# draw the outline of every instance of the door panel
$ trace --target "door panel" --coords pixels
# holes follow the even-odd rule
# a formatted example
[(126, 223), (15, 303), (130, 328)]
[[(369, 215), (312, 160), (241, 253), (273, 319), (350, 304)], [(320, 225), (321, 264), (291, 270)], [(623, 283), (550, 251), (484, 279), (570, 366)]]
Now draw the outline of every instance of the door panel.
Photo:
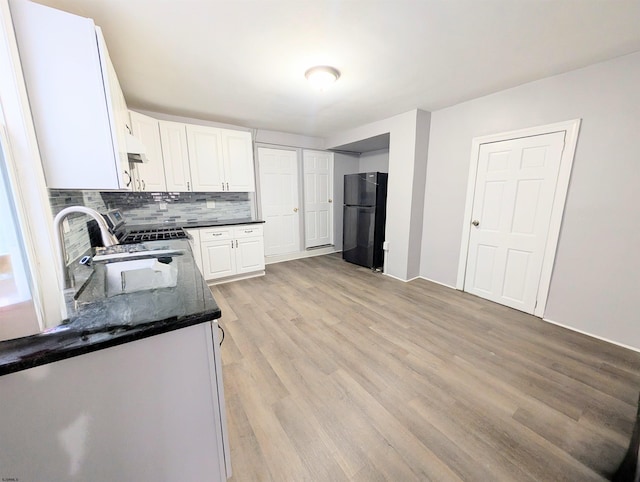
[(529, 313), (533, 313), (541, 274), (542, 265), (564, 141), (564, 132), (542, 135), (485, 144), (480, 147), (472, 217), (478, 224), (471, 227), (464, 289), (471, 293)]
[(221, 129), (223, 152), (226, 180), (228, 184), (228, 190), (234, 192), (255, 192), (253, 161), (252, 141), (250, 132)]
[(218, 192), (223, 191), (224, 171), (222, 156), (221, 134), (219, 129), (201, 126), (186, 125), (187, 139), (187, 144), (193, 191), (208, 192)]
[(163, 156), (167, 191), (174, 192), (188, 192), (192, 190), (186, 132), (185, 124), (163, 120), (159, 121), (162, 152)]
[(305, 239), (305, 247), (308, 248), (333, 244), (333, 153), (304, 150), (303, 155), (304, 177)]
[(223, 241), (203, 242), (201, 248), (203, 271), (204, 278), (208, 280), (232, 275), (236, 273), (235, 256), (235, 252), (233, 246), (234, 240), (221, 240)]
[(262, 212), (262, 216), (265, 222), (264, 229), (265, 256), (280, 255), (300, 251), (298, 175), (298, 164), (296, 151), (265, 148), (260, 147), (258, 151), (258, 167), (260, 174), (260, 189)]
[(368, 267), (372, 267), (374, 263), (374, 239), (376, 208), (372, 207), (344, 206), (344, 213), (343, 218), (344, 222), (343, 233), (343, 259), (353, 263)]
[(134, 134), (144, 145), (146, 150), (145, 154), (147, 161), (143, 163), (136, 163), (135, 167), (140, 184), (136, 187), (138, 191), (163, 192), (167, 190), (165, 178), (164, 163), (161, 144), (159, 125), (159, 121), (148, 116), (132, 111), (130, 111), (131, 125)]

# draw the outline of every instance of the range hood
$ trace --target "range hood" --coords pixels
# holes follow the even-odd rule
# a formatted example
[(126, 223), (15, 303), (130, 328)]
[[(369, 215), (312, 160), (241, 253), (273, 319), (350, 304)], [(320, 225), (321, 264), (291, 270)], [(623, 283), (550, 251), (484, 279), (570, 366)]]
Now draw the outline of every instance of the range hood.
[(146, 149), (142, 142), (131, 134), (132, 133), (127, 132), (126, 137), (126, 141), (127, 153), (129, 162), (138, 163), (147, 162), (148, 160), (146, 156)]

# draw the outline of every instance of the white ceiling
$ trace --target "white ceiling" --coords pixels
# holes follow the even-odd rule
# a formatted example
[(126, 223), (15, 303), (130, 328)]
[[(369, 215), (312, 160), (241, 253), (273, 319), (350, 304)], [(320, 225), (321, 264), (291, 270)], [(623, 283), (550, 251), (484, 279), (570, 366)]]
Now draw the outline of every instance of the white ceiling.
[[(432, 111), (523, 83), (640, 50), (640, 0), (287, 0), (37, 0), (38, 2), (92, 18), (103, 28), (109, 49), (130, 107), (236, 124), (242, 126), (318, 136), (324, 136), (417, 108)], [(315, 92), (307, 85), (303, 74), (310, 65), (327, 64), (338, 68), (343, 76), (329, 91)]]

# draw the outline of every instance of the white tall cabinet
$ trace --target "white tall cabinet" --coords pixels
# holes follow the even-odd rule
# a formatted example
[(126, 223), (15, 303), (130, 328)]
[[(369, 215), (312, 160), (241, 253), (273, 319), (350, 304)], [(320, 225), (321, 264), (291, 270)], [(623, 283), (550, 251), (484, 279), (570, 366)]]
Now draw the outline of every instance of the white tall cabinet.
[(133, 135), (141, 141), (145, 148), (145, 162), (132, 164), (134, 175), (134, 189), (138, 191), (163, 192), (167, 190), (162, 149), (160, 136), (159, 121), (151, 117), (133, 111), (129, 111)]
[(126, 125), (126, 108), (120, 87), (102, 37), (92, 20), (25, 0), (10, 0), (10, 7), (15, 29), (19, 52), (48, 188), (75, 189), (130, 189), (125, 141)]

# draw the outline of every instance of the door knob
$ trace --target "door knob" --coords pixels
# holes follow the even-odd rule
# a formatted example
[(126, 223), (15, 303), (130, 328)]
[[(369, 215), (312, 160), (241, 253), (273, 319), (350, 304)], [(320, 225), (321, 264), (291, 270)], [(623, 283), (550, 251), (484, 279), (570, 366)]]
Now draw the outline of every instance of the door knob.
[(332, 199), (328, 199), (328, 202), (331, 203), (332, 203)]
[(473, 220), (471, 224), (476, 227), (480, 225), (478, 224), (480, 224), (478, 220)]
[(296, 207), (297, 208), (293, 208), (293, 210), (294, 212), (298, 212), (298, 208)]

